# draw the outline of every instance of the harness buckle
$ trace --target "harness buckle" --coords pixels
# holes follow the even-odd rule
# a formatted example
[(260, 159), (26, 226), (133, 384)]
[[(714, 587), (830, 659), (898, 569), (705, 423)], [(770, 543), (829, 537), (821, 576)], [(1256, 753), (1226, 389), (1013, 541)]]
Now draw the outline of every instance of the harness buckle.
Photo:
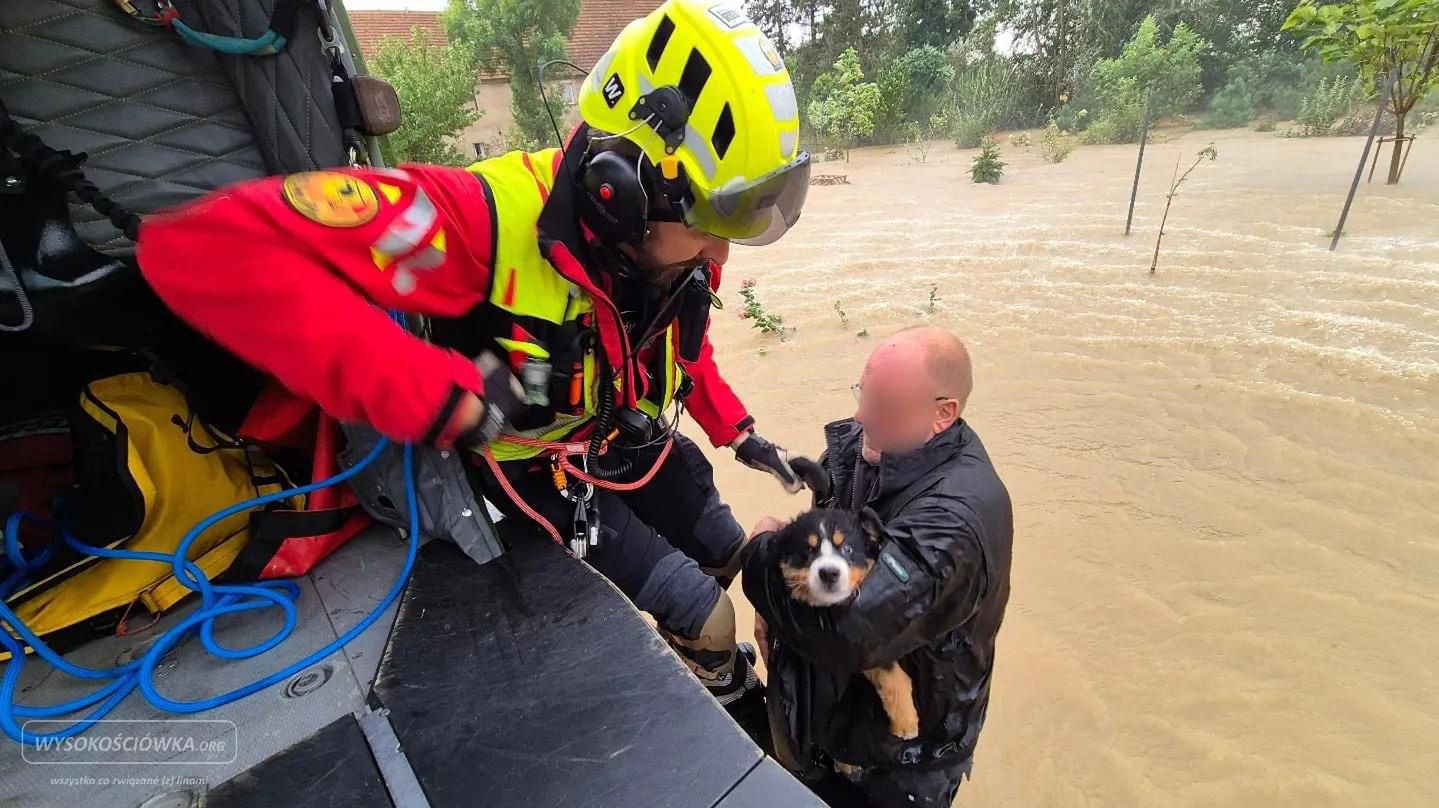
[(346, 51), (343, 38), (335, 27), (330, 25), (323, 25), (317, 28), (317, 34), (323, 50), (332, 58)]

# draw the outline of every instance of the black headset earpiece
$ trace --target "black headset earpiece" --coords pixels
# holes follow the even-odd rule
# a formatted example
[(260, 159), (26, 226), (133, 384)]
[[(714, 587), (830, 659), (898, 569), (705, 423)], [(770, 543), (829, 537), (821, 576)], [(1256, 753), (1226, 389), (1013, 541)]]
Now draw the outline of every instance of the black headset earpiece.
[(602, 239), (613, 244), (625, 243), (638, 246), (646, 235), (650, 201), (635, 159), (613, 151), (604, 151), (590, 155), (582, 165), (581, 188), (589, 203), (581, 206), (581, 212), (586, 224)]

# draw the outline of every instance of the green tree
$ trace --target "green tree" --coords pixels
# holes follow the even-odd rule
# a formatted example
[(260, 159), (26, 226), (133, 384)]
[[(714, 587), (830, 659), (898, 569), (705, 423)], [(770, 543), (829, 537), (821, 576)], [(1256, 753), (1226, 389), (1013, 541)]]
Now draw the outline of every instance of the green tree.
[(846, 147), (854, 145), (874, 132), (881, 99), (879, 88), (874, 82), (866, 82), (857, 51), (849, 47), (835, 63), (833, 71), (817, 79), (808, 111), (812, 125), (817, 131), (840, 139)]
[(877, 129), (887, 129), (890, 135), (906, 132), (909, 124), (921, 125), (927, 122), (944, 106), (946, 91), (955, 74), (945, 52), (931, 45), (910, 50), (880, 68), (875, 79), (882, 99), (876, 124)]
[(1136, 27), (1154, 7), (1154, 0), (1000, 0), (995, 13), (1013, 35), (1016, 53), (1022, 57), (1022, 64), (1037, 99), (1047, 104), (1062, 103), (1061, 99), (1076, 92), (1096, 59), (1117, 55)]
[[(538, 82), (540, 64), (565, 57), (566, 39), (579, 13), (580, 0), (451, 0), (443, 16), (451, 40), (469, 48), (478, 62), (489, 68), (506, 72), (510, 76), (512, 125), (508, 137), (511, 147), (530, 148), (554, 139), (550, 115), (558, 119), (564, 114), (563, 101), (559, 93), (548, 90), (549, 111), (541, 99)], [(550, 72), (544, 78), (552, 80), (561, 74)]]
[(1200, 54), (1205, 91), (1210, 92), (1221, 86), (1228, 78), (1227, 73), (1231, 66), (1243, 60), (1267, 52), (1279, 52), (1289, 61), (1296, 62), (1297, 39), (1281, 30), (1296, 0), (1162, 0), (1153, 11), (1161, 30), (1171, 30), (1181, 21), (1212, 45)]
[(1117, 57), (1146, 16), (1155, 16), (1159, 32), (1171, 32), (1181, 21), (1211, 45), (1200, 53), (1205, 92), (1213, 91), (1225, 81), (1227, 68), (1237, 60), (1269, 50), (1280, 50), (1292, 55), (1297, 41), (1280, 29), (1295, 0), (999, 0), (995, 15), (1015, 37), (1015, 55), (1021, 58), (1032, 93), (1048, 104), (1057, 103), (1062, 96), (1074, 97), (1095, 60)]
[[(1157, 21), (1152, 16), (1145, 18), (1118, 57), (1097, 62), (1080, 95), (1081, 110), (1098, 111), (1083, 134), (1085, 142), (1094, 143), (1132, 143), (1140, 134), (1147, 92), (1153, 92), (1153, 114), (1158, 117), (1185, 111), (1198, 99), (1202, 90), (1201, 67), (1197, 56), (1208, 44), (1184, 24), (1177, 25), (1166, 43), (1161, 40)], [(1070, 123), (1068, 116), (1062, 116), (1061, 124)]]
[(895, 0), (896, 21), (899, 29), (899, 34), (905, 46), (911, 49), (927, 46), (942, 49), (961, 39), (972, 29), (979, 14), (989, 10), (992, 3), (987, 0)]
[(1134, 92), (1142, 96), (1147, 88), (1154, 92), (1154, 115), (1163, 116), (1184, 111), (1198, 99), (1202, 91), (1201, 68), (1198, 56), (1209, 45), (1183, 22), (1176, 25), (1167, 42), (1161, 42), (1158, 23), (1152, 15), (1141, 22), (1132, 39), (1126, 44), (1118, 58), (1100, 60), (1094, 67), (1094, 77), (1101, 106), (1119, 101), (1121, 96)]
[(1396, 135), (1388, 179), (1388, 184), (1397, 184), (1402, 163), (1403, 141), (1406, 115), (1439, 81), (1439, 0), (1354, 0), (1344, 3), (1321, 5), (1312, 0), (1303, 0), (1285, 23), (1285, 29), (1306, 37), (1302, 47), (1316, 49), (1326, 62), (1346, 62), (1355, 66), (1371, 95), (1380, 92), (1391, 74), (1397, 75), (1387, 107), (1396, 118)]
[(790, 37), (789, 32), (791, 27), (800, 21), (802, 10), (793, 0), (746, 0), (746, 14), (769, 38), (781, 55), (789, 54)]
[(480, 118), (481, 113), (474, 107), (477, 65), (468, 48), (431, 44), (425, 31), (415, 28), (409, 40), (385, 37), (371, 63), (373, 70), (394, 86), (402, 105), (403, 125), (386, 139), (387, 156), (394, 162), (415, 162), (460, 165), (468, 162), (468, 156), (455, 146), (451, 137)]

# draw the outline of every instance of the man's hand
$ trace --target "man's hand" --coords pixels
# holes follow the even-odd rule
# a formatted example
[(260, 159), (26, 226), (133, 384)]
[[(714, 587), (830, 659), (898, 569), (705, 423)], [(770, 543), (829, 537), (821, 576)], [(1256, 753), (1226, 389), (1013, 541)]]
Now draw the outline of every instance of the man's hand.
[(759, 521), (749, 535), (750, 541), (762, 534), (777, 531), (783, 527), (783, 523), (778, 519), (772, 516), (766, 516)]
[(748, 467), (769, 473), (778, 479), (788, 493), (797, 493), (805, 488), (804, 481), (790, 464), (790, 457), (787, 451), (751, 431), (747, 431), (739, 436), (731, 445), (734, 449), (737, 460)]

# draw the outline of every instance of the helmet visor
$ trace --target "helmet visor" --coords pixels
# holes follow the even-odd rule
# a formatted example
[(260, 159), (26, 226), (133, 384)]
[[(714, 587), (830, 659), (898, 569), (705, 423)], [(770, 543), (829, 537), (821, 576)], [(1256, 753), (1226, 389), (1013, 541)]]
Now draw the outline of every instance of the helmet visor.
[(807, 152), (800, 152), (794, 161), (782, 168), (756, 180), (722, 187), (693, 202), (686, 212), (686, 221), (691, 227), (735, 243), (758, 246), (776, 242), (799, 218), (808, 192), (810, 172), (810, 159)]

